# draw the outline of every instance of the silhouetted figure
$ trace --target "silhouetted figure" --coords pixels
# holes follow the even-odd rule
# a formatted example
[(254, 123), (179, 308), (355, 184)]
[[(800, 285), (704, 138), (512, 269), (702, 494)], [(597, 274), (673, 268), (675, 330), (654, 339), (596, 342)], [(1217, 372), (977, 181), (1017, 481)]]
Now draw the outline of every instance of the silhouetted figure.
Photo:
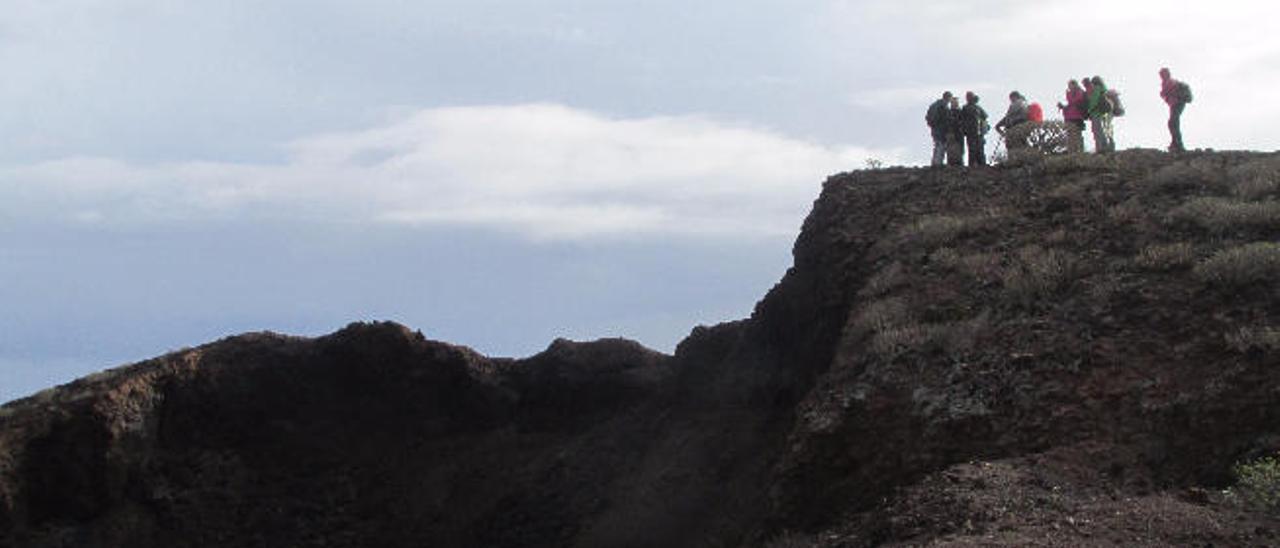
[(965, 139), (968, 150), (968, 165), (972, 167), (987, 165), (985, 153), (985, 134), (989, 130), (988, 115), (984, 109), (978, 105), (980, 98), (970, 90), (966, 95), (966, 104), (961, 108), (960, 123), (962, 133)]
[(1183, 82), (1172, 78), (1169, 68), (1161, 68), (1159, 72), (1162, 82), (1160, 95), (1169, 107), (1169, 115), (1168, 126), (1171, 137), (1171, 143), (1167, 150), (1176, 153), (1185, 152), (1180, 125), (1180, 118), (1187, 104), (1191, 102), (1192, 98), (1190, 87)]
[(943, 93), (942, 98), (932, 103), (926, 112), (926, 122), (930, 130), (933, 146), (931, 166), (943, 166), (947, 146), (948, 122), (947, 111), (954, 95), (949, 91)]

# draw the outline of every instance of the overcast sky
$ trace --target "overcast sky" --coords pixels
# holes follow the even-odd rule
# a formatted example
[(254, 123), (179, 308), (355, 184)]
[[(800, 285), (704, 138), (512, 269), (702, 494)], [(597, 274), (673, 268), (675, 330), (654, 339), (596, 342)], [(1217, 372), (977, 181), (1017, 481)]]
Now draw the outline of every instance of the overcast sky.
[(790, 245), (826, 175), (863, 167), (869, 157), (890, 164), (920, 164), (930, 148), (922, 112), (944, 90), (978, 92), (996, 117), (1013, 88), (1048, 106), (1060, 100), (1066, 80), (1099, 73), (1123, 93), (1130, 114), (1116, 123), (1119, 147), (1163, 147), (1167, 142), (1157, 71), (1163, 65), (1192, 84), (1197, 98), (1183, 119), (1188, 147), (1275, 150), (1280, 143), (1280, 104), (1270, 96), (1280, 85), (1279, 5), (1272, 2), (946, 1), (513, 1), (9, 0), (0, 15), (0, 302), (0, 402), (94, 371), (245, 331), (266, 330), (317, 336), (357, 320), (389, 319), (491, 355), (532, 355), (558, 336), (581, 339), (623, 335), (668, 352), (693, 326), (742, 318), (790, 265)]

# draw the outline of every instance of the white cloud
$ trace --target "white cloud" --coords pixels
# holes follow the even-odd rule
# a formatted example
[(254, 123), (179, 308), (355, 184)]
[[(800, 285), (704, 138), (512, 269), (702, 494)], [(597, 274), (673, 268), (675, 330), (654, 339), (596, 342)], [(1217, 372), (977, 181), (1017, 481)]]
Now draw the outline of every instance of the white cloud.
[(522, 105), (425, 109), (385, 125), (361, 131), (317, 135), (288, 144), (289, 159), (280, 165), (198, 162), (140, 165), (102, 158), (73, 158), (0, 170), (0, 214), (37, 221), (113, 223), (163, 223), (214, 218), (395, 223), (416, 226), (464, 225), (519, 233), (535, 239), (573, 239), (603, 237), (644, 237), (663, 234), (748, 238), (794, 233), (827, 174), (861, 167), (869, 157), (895, 163), (897, 154), (854, 147), (833, 147), (791, 138), (766, 130), (721, 123), (692, 115), (618, 119), (553, 104)]

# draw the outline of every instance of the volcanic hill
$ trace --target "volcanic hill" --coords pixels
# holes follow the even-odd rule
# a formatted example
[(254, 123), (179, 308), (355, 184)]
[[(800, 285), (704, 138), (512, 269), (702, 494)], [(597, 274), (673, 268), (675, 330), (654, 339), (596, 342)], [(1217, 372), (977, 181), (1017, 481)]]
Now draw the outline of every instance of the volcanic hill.
[(265, 333), (242, 335), (88, 377), (0, 407), (0, 546), (32, 547), (377, 547), (1044, 546), (1227, 546), (1280, 544), (1280, 512), (1261, 484), (1238, 485), (1232, 467), (1280, 451), (1280, 155), (1226, 152), (1179, 155), (1134, 150), (1106, 156), (1047, 157), (993, 169), (880, 169), (835, 175), (827, 181), (794, 246), (794, 265), (745, 320), (694, 329), (670, 357), (625, 340), (557, 341), (537, 356), (518, 360), (489, 358), (393, 324), (358, 324), (315, 340)]

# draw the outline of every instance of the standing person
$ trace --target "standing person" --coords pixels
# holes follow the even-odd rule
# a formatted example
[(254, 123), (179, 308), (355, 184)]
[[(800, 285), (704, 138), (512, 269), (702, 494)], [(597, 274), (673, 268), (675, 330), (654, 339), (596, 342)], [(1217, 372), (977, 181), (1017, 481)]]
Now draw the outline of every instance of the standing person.
[(1087, 105), (1087, 110), (1091, 123), (1096, 152), (1101, 153), (1115, 152), (1115, 145), (1112, 130), (1112, 105), (1110, 100), (1107, 96), (1107, 89), (1104, 82), (1100, 76), (1093, 76), (1090, 80), (1092, 87), (1088, 94)]
[(968, 163), (969, 167), (986, 165), (985, 148), (985, 135), (989, 127), (988, 122), (988, 116), (985, 110), (978, 105), (980, 98), (970, 90), (966, 95), (966, 103), (961, 110), (961, 130), (966, 142), (968, 150)]
[(953, 96), (949, 90), (943, 93), (942, 98), (932, 103), (929, 107), (926, 114), (926, 122), (929, 128), (933, 142), (933, 148), (931, 166), (942, 166), (945, 157), (947, 133), (947, 110)]
[(1004, 117), (996, 124), (995, 128), (1000, 135), (1006, 137), (1006, 148), (1010, 151), (1027, 147), (1025, 135), (1021, 135), (1021, 131), (1010, 134), (1010, 130), (1029, 121), (1028, 105), (1024, 96), (1017, 91), (1012, 91), (1009, 95), (1010, 105)]
[(947, 112), (947, 165), (956, 166), (964, 166), (963, 160), (965, 145), (961, 124), (961, 112), (958, 97), (952, 97)]
[(1169, 115), (1168, 126), (1171, 137), (1171, 143), (1168, 148), (1169, 152), (1178, 153), (1185, 152), (1180, 125), (1180, 119), (1186, 105), (1191, 102), (1191, 96), (1190, 87), (1183, 82), (1172, 78), (1169, 68), (1161, 68), (1159, 72), (1162, 82), (1160, 95), (1169, 107)]
[[(1087, 106), (1087, 96), (1085, 91), (1077, 80), (1072, 79), (1068, 83), (1066, 93), (1066, 103), (1058, 103), (1058, 108), (1062, 111), (1064, 120), (1068, 130), (1067, 147), (1069, 153), (1083, 153), (1083, 132), (1085, 128), (1085, 122)], [(1091, 82), (1087, 81), (1089, 86), (1092, 87)]]

